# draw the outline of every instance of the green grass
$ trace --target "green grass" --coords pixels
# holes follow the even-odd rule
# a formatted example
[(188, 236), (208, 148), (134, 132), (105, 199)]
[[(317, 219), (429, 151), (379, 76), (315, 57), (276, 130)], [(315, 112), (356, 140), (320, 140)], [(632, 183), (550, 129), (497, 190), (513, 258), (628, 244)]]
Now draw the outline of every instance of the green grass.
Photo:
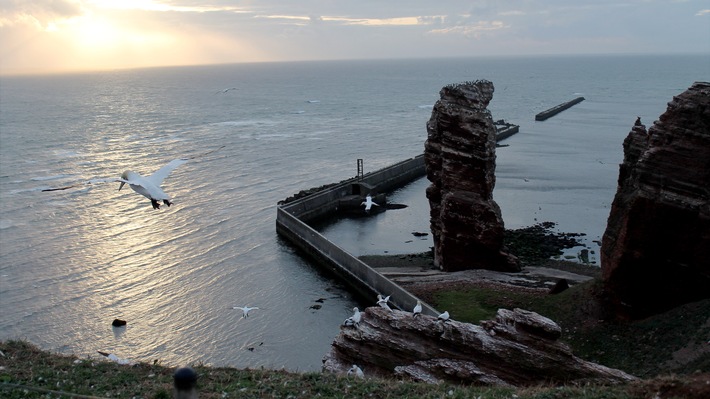
[(475, 323), (492, 318), (499, 308), (522, 308), (534, 311), (555, 321), (563, 330), (562, 340), (569, 344), (576, 355), (585, 359), (611, 367), (620, 369), (640, 377), (651, 377), (670, 372), (688, 374), (699, 371), (710, 372), (710, 354), (706, 353), (682, 364), (673, 361), (673, 353), (686, 347), (686, 352), (705, 345), (710, 337), (710, 299), (681, 306), (665, 313), (637, 321), (608, 321), (600, 302), (601, 284), (598, 279), (572, 288), (557, 295), (543, 295), (492, 288), (470, 288), (441, 291), (433, 295), (432, 306), (441, 309), (447, 309), (453, 318), (460, 321)]
[[(199, 395), (200, 399), (219, 398), (461, 398), (514, 398), (527, 399), (564, 398), (597, 399), (608, 398), (642, 398), (649, 390), (637, 385), (619, 386), (568, 386), (562, 387), (542, 386), (517, 389), (501, 387), (467, 387), (444, 384), (429, 384), (408, 382), (391, 379), (368, 378), (363, 381), (328, 373), (293, 373), (284, 371), (239, 369), (197, 366)], [(54, 354), (43, 351), (24, 341), (0, 341), (0, 397), (9, 399), (32, 398), (71, 398), (70, 394), (106, 398), (126, 398), (161, 399), (173, 397), (172, 376), (175, 369), (158, 364), (138, 364), (133, 366), (119, 365), (109, 361)]]

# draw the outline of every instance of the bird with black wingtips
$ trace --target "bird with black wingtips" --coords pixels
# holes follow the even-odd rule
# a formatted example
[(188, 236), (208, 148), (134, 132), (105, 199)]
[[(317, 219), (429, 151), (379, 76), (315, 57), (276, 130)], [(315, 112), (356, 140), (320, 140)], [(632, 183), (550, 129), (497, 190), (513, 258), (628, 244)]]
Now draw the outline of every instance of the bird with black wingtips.
[(420, 301), (418, 299), (417, 302), (414, 308), (413, 309), (413, 317), (416, 317), (420, 315), (422, 311), (422, 305)]
[(353, 310), (353, 316), (350, 317), (346, 319), (343, 323), (344, 326), (347, 326), (352, 327), (350, 326), (358, 327), (361, 320), (361, 314), (358, 308), (359, 307), (354, 307)]
[(88, 185), (100, 183), (119, 182), (119, 191), (127, 184), (136, 192), (150, 199), (153, 209), (160, 209), (161, 202), (169, 207), (173, 204), (171, 197), (163, 191), (160, 186), (173, 170), (191, 160), (211, 153), (216, 151), (226, 146), (222, 146), (218, 148), (192, 157), (175, 159), (148, 176), (143, 176), (136, 172), (129, 170), (124, 171), (119, 178), (106, 178), (92, 179), (84, 183), (71, 185), (57, 188), (45, 189), (41, 191), (56, 191), (65, 190), (82, 185)]

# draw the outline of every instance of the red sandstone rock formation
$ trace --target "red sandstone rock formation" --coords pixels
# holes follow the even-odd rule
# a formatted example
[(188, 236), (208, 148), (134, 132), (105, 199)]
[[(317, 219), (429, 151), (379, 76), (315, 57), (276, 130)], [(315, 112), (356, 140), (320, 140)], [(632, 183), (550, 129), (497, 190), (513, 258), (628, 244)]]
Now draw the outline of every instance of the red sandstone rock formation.
[(422, 315), (415, 318), (410, 312), (390, 311), (377, 307), (370, 307), (364, 311), (358, 328), (343, 327), (323, 361), (325, 371), (344, 373), (355, 363), (362, 368), (366, 376), (394, 376), (433, 383), (444, 381), (463, 384), (521, 386), (540, 384), (576, 382), (615, 383), (636, 379), (627, 373), (583, 360), (574, 356), (566, 345), (557, 341), (561, 333), (560, 327), (551, 320), (536, 313), (520, 309), (510, 310), (500, 309), (495, 320), (483, 321), (480, 326), (451, 320), (443, 322), (432, 316)]
[(485, 269), (503, 271), (520, 271), (519, 262), (515, 257), (503, 251), (504, 226), (500, 209), (492, 197), (495, 180), (495, 166), (496, 130), (487, 106), (492, 98), (494, 87), (490, 81), (477, 81), (444, 87), (440, 92), (440, 99), (435, 105), (430, 119), (427, 124), (428, 138), (425, 144), (425, 161), (428, 178), (432, 183), (426, 192), (430, 205), (430, 221), (434, 244), (434, 263), (444, 271), (456, 271), (468, 269)]
[(624, 142), (624, 160), (620, 167), (617, 193), (613, 202), (601, 250), (601, 264), (604, 283), (618, 316), (638, 318), (661, 312), (682, 304), (710, 297), (710, 83), (698, 83), (670, 101), (666, 111), (648, 131), (638, 120)]

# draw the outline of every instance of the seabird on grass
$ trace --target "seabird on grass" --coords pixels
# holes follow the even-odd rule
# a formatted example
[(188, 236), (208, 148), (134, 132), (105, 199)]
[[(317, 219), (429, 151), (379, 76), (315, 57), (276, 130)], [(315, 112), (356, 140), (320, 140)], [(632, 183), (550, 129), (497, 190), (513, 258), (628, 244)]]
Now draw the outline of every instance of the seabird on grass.
[(133, 365), (132, 361), (128, 359), (124, 359), (120, 358), (114, 354), (100, 351), (96, 351), (100, 354), (117, 363), (117, 364), (126, 365)]
[(243, 314), (242, 318), (246, 318), (249, 316), (249, 312), (252, 310), (257, 310), (260, 308), (256, 307), (249, 307), (245, 306), (243, 307), (233, 307), (233, 309), (237, 309), (242, 310)]
[(353, 309), (354, 315), (346, 319), (343, 323), (344, 326), (351, 326), (358, 327), (361, 320), (361, 314), (358, 308), (354, 307)]
[(416, 317), (420, 315), (422, 311), (422, 306), (420, 301), (418, 300), (417, 299), (417, 303), (413, 309), (413, 317)]
[(365, 201), (364, 201), (360, 204), (365, 206), (365, 211), (368, 212), (370, 211), (372, 206), (379, 206), (378, 204), (373, 201), (371, 195), (367, 195)]
[(362, 379), (364, 378), (364, 374), (361, 368), (356, 365), (354, 365), (348, 370), (347, 374), (349, 377), (352, 373), (353, 374), (358, 378)]

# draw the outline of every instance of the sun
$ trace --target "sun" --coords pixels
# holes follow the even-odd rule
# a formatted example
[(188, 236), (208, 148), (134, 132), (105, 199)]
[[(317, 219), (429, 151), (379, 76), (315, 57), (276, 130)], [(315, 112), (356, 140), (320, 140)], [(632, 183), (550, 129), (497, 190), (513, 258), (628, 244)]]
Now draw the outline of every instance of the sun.
[(67, 34), (71, 35), (74, 43), (81, 48), (92, 50), (112, 48), (118, 45), (119, 43), (127, 38), (126, 32), (118, 28), (114, 23), (104, 17), (85, 16), (80, 18), (71, 25), (67, 27)]

